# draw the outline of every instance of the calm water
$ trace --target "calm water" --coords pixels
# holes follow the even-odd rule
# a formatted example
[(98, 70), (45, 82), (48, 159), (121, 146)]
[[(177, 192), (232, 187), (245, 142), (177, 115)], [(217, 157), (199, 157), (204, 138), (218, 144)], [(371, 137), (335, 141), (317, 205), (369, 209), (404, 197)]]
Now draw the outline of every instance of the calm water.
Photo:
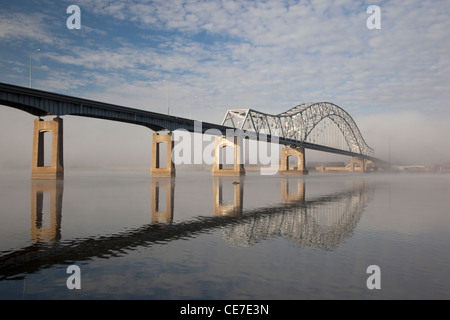
[[(254, 172), (248, 172), (246, 177), (214, 179), (209, 172), (178, 172), (175, 179), (150, 179), (148, 172), (66, 172), (65, 181), (31, 182), (29, 172), (1, 173), (0, 178), (0, 299), (346, 299), (450, 299), (450, 175), (422, 174), (313, 174), (303, 177), (262, 176)], [(69, 276), (66, 272), (69, 265), (78, 265), (81, 271), (81, 290), (69, 290), (65, 284)], [(369, 265), (379, 265), (381, 289), (369, 290), (366, 284)]]

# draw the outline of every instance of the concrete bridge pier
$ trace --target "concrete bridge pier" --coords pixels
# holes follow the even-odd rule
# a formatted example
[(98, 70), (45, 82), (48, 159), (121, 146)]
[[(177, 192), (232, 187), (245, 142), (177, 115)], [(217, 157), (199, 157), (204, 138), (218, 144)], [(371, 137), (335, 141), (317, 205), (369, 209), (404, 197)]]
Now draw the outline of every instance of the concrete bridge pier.
[(365, 172), (366, 170), (366, 160), (353, 157), (350, 160), (350, 171), (353, 172)]
[[(299, 147), (293, 148), (289, 147), (285, 147), (282, 149), (281, 160), (281, 166), (279, 172), (281, 174), (303, 175), (307, 175), (308, 171), (305, 166), (305, 153), (304, 148)], [(292, 170), (289, 166), (289, 156), (297, 156), (297, 168)]]
[(372, 170), (376, 170), (376, 168), (375, 163), (371, 160), (366, 159), (364, 163), (365, 165), (364, 169), (366, 173), (367, 172)]
[[(45, 121), (39, 118), (34, 120), (33, 148), (32, 161), (31, 178), (34, 180), (39, 180), (64, 179), (63, 150), (63, 118), (56, 117), (51, 121)], [(51, 161), (50, 166), (45, 166), (44, 161), (44, 134), (48, 132), (52, 132)]]
[[(158, 132), (153, 133), (152, 146), (152, 151), (151, 172), (151, 176), (158, 177), (168, 177), (175, 176), (175, 166), (172, 160), (172, 151), (174, 147), (174, 142), (172, 138), (172, 133), (170, 132), (166, 135), (159, 134)], [(160, 161), (160, 147), (161, 143), (167, 143), (166, 162), (166, 166), (161, 168)]]
[[(245, 176), (245, 171), (241, 156), (241, 147), (238, 143), (238, 137), (234, 136), (232, 142), (225, 137), (216, 137), (214, 143), (214, 159), (212, 171), (213, 176)], [(233, 147), (234, 151), (234, 164), (233, 168), (229, 169), (224, 169), (221, 163), (220, 158), (220, 149), (228, 146)]]

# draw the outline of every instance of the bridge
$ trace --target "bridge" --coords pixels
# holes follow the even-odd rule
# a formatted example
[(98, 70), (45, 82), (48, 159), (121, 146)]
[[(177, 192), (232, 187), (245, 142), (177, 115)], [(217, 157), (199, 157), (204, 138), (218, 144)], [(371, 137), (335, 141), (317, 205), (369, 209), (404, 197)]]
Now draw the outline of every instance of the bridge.
[[(252, 109), (228, 110), (221, 125), (174, 116), (54, 93), (4, 83), (0, 83), (0, 104), (27, 112), (37, 117), (34, 121), (34, 128), (32, 162), (32, 179), (62, 179), (64, 175), (63, 150), (63, 116), (77, 116), (123, 122), (147, 127), (153, 131), (151, 176), (175, 176), (175, 167), (172, 157), (173, 145), (172, 132), (179, 129), (195, 133), (216, 135), (214, 150), (214, 159), (212, 175), (224, 175), (241, 176), (246, 174), (242, 159), (240, 141), (246, 139), (276, 143), (286, 146), (282, 150), (280, 174), (307, 174), (305, 163), (305, 149), (310, 149), (344, 155), (352, 157), (347, 171), (366, 171), (368, 165), (382, 161), (375, 157), (373, 149), (366, 144), (356, 124), (349, 114), (339, 107), (329, 102), (302, 104), (278, 115), (271, 115), (259, 112)], [(234, 148), (234, 168), (224, 168), (220, 160), (220, 150), (228, 145)], [(51, 165), (44, 166), (44, 136), (45, 132), (52, 132), (52, 144)], [(160, 146), (167, 143), (166, 165), (160, 165)], [(289, 157), (297, 157), (297, 165), (292, 169), (289, 165)], [(54, 120), (46, 121), (41, 117), (54, 116)]]

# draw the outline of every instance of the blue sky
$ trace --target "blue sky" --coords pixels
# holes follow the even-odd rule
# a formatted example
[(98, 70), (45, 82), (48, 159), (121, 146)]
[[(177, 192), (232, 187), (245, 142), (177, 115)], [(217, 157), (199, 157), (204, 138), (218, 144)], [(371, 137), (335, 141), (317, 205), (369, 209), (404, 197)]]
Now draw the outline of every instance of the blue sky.
[[(447, 0), (427, 1), (357, 1), (347, 0), (325, 1), (206, 1), (82, 0), (64, 1), (42, 0), (4, 1), (0, 9), (0, 81), (25, 86), (29, 86), (29, 54), (37, 48), (42, 49), (33, 55), (33, 87), (40, 89), (166, 113), (169, 94), (171, 114), (203, 120), (220, 123), (228, 108), (252, 108), (269, 113), (277, 114), (304, 102), (329, 101), (341, 106), (354, 117), (368, 143), (385, 156), (387, 136), (398, 138), (390, 139), (406, 152), (414, 148), (413, 140), (449, 145), (443, 137), (448, 135), (450, 84), (450, 4)], [(66, 27), (67, 7), (74, 4), (81, 8), (81, 30), (70, 30)], [(369, 30), (366, 25), (368, 5), (378, 5), (381, 10), (381, 30)], [(22, 119), (16, 112), (2, 109), (3, 133), (7, 131), (9, 115)], [(439, 150), (440, 161), (449, 161), (450, 154)], [(429, 151), (436, 153), (437, 147)]]

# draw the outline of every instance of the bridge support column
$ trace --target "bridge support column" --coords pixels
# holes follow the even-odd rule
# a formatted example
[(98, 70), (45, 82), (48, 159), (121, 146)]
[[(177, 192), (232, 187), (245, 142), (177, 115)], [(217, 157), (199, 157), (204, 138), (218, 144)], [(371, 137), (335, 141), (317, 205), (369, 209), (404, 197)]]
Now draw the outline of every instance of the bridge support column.
[[(64, 175), (63, 154), (63, 119), (58, 117), (50, 121), (46, 121), (39, 119), (34, 120), (33, 150), (32, 157), (32, 171), (31, 178), (35, 180), (63, 179)], [(45, 132), (52, 132), (51, 162), (50, 166), (44, 166), (44, 136)]]
[(366, 159), (365, 162), (365, 166), (364, 168), (365, 172), (372, 171), (370, 170), (374, 170), (376, 169), (375, 166), (374, 162), (371, 160)]
[(357, 171), (361, 172), (365, 172), (366, 170), (366, 166), (365, 161), (364, 159), (354, 158), (352, 157), (350, 160), (350, 171), (353, 172)]
[[(214, 143), (214, 159), (212, 171), (212, 176), (245, 176), (245, 171), (244, 166), (242, 162), (240, 145), (238, 143), (238, 137), (234, 136), (232, 142), (225, 137), (216, 137)], [(234, 167), (231, 169), (224, 169), (222, 164), (220, 162), (220, 149), (225, 147), (230, 146), (234, 148)]]
[[(305, 166), (305, 153), (304, 148), (299, 147), (295, 148), (290, 148), (286, 147), (282, 149), (281, 160), (281, 166), (279, 172), (281, 174), (288, 174), (307, 175), (308, 171)], [(289, 169), (289, 156), (297, 156), (297, 169)]]
[[(160, 177), (166, 177), (175, 176), (175, 166), (172, 160), (172, 152), (174, 145), (171, 132), (166, 135), (161, 135), (156, 132), (153, 134), (152, 149), (151, 176)], [(161, 169), (160, 164), (160, 143), (167, 143), (166, 163), (166, 167)]]

